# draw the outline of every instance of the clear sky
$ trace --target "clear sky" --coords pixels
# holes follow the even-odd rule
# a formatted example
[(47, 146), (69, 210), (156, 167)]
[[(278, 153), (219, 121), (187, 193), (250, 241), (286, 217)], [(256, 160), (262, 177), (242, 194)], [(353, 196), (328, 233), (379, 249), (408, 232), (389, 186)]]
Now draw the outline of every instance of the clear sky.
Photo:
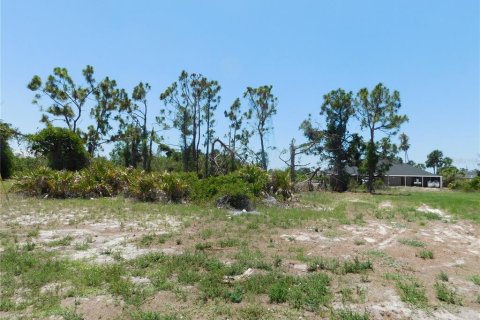
[[(176, 80), (181, 70), (200, 73), (221, 83), (222, 102), (218, 111), (218, 132), (224, 132), (223, 111), (250, 86), (271, 84), (279, 101), (278, 112), (273, 121), (275, 133), (269, 137), (269, 142), (280, 150), (286, 147), (292, 137), (303, 141), (297, 126), (310, 114), (318, 116), (323, 94), (338, 87), (356, 92), (363, 87), (371, 88), (379, 82), (400, 91), (403, 111), (411, 120), (401, 128), (411, 138), (410, 159), (423, 163), (431, 150), (439, 149), (452, 158), (457, 166), (473, 168), (480, 152), (480, 84), (479, 77), (480, 9), (478, 0), (414, 1), (336, 1), (273, 1), (189, 1), (101, 0), (81, 1), (47, 0), (43, 1), (1, 0), (1, 118), (25, 132), (33, 132), (42, 127), (39, 108), (31, 103), (34, 94), (25, 87), (33, 75), (37, 74), (44, 78), (57, 66), (66, 67), (77, 81), (81, 80), (81, 69), (88, 64), (94, 66), (97, 80), (108, 75), (129, 91), (140, 81), (149, 82), (152, 88), (149, 98), (151, 111), (163, 107), (158, 97), (169, 84)], [(280, 167), (277, 152), (272, 152), (271, 165)], [(178, 143), (178, 135), (174, 131), (168, 138), (171, 143)]]

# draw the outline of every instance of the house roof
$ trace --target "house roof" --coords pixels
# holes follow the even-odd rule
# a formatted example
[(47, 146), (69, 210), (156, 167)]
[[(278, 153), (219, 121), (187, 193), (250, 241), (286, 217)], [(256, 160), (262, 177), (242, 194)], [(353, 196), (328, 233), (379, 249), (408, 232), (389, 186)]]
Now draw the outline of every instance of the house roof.
[(390, 168), (386, 174), (388, 176), (427, 176), (438, 177), (438, 175), (433, 174), (424, 170), (413, 166), (408, 164), (393, 164)]

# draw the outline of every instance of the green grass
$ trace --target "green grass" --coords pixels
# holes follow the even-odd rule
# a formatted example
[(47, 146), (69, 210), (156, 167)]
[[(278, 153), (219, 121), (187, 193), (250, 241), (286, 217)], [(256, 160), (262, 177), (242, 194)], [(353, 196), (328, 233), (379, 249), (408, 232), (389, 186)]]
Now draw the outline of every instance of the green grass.
[(173, 320), (182, 319), (184, 318), (176, 315), (164, 315), (158, 312), (154, 311), (137, 311), (132, 314), (131, 317), (132, 320)]
[(370, 318), (369, 313), (367, 312), (360, 313), (347, 309), (343, 309), (345, 310), (336, 310), (332, 312), (331, 317), (330, 319), (335, 320), (369, 320)]
[[(367, 301), (366, 291), (345, 284), (363, 281), (373, 283), (378, 280), (376, 274), (380, 269), (387, 273), (381, 283), (397, 289), (403, 301), (417, 307), (428, 307), (426, 290), (421, 281), (404, 274), (402, 260), (396, 261), (383, 251), (365, 251), (365, 241), (353, 238), (348, 242), (359, 245), (355, 249), (359, 256), (346, 259), (334, 257), (317, 257), (310, 255), (311, 250), (303, 242), (279, 240), (278, 236), (286, 232), (280, 229), (293, 227), (332, 238), (340, 236), (341, 224), (361, 224), (372, 219), (395, 219), (391, 222), (408, 226), (405, 220), (426, 224), (438, 219), (438, 215), (419, 214), (415, 209), (423, 203), (435, 208), (440, 208), (456, 218), (464, 217), (478, 222), (469, 212), (468, 206), (477, 205), (478, 201), (468, 194), (454, 192), (402, 193), (369, 195), (365, 193), (348, 194), (312, 193), (298, 195), (304, 208), (267, 208), (257, 203), (258, 215), (229, 216), (225, 211), (209, 205), (181, 204), (157, 204), (137, 202), (122, 198), (76, 199), (59, 200), (24, 198), (12, 194), (11, 208), (20, 211), (32, 207), (45, 216), (59, 212), (83, 213), (72, 218), (72, 225), (87, 221), (114, 219), (125, 222), (134, 221), (143, 226), (148, 226), (148, 221), (171, 217), (183, 223), (179, 228), (168, 230), (164, 233), (158, 230), (137, 234), (136, 246), (148, 248), (167, 243), (164, 247), (176, 247), (182, 253), (171, 255), (155, 252), (130, 260), (119, 259), (112, 264), (100, 265), (63, 258), (57, 249), (53, 251), (35, 243), (41, 228), (8, 225), (9, 230), (0, 232), (0, 245), (4, 251), (0, 253), (0, 311), (23, 312), (28, 308), (36, 318), (70, 312), (60, 308), (60, 301), (66, 297), (110, 295), (126, 304), (121, 317), (136, 319), (178, 319), (183, 317), (169, 309), (161, 312), (140, 311), (144, 303), (159, 291), (169, 291), (181, 307), (209, 318), (274, 319), (281, 317), (297, 319), (306, 312), (315, 312), (315, 316), (330, 317), (334, 319), (369, 319), (369, 313), (349, 309), (348, 304)], [(462, 303), (445, 274), (440, 272), (434, 289), (446, 303)], [(56, 239), (45, 246), (57, 247), (70, 245), (77, 250), (87, 250), (93, 239), (77, 242), (71, 237)], [(400, 243), (417, 248), (419, 258), (430, 259), (425, 243), (415, 239), (400, 239)], [(68, 293), (55, 292), (41, 295), (41, 287), (55, 282), (70, 287)], [(291, 263), (306, 263), (309, 273), (293, 275)], [(389, 199), (396, 209), (379, 213), (378, 203)], [(131, 277), (146, 277), (152, 283), (141, 287), (132, 283)], [(451, 198), (457, 195), (467, 200), (467, 204), (445, 202), (440, 196)], [(23, 288), (30, 289), (25, 295), (25, 302), (16, 303), (16, 291)], [(241, 280), (231, 280), (233, 276), (243, 274), (249, 267), (254, 269), (253, 275)], [(480, 286), (480, 275), (475, 275), (468, 279)], [(340, 302), (344, 303), (345, 310), (333, 310)], [(64, 318), (77, 320), (75, 312)]]
[(451, 304), (458, 305), (462, 305), (462, 300), (457, 293), (456, 290), (450, 288), (444, 283), (436, 282), (434, 286), (436, 294), (436, 297), (441, 301)]
[(416, 256), (421, 258), (425, 260), (432, 259), (434, 259), (434, 255), (432, 251), (428, 250), (420, 250), (416, 255)]
[(72, 236), (66, 236), (64, 237), (47, 243), (48, 248), (49, 247), (64, 246), (69, 246), (74, 239)]
[(400, 293), (401, 300), (408, 303), (420, 308), (425, 308), (428, 304), (428, 299), (426, 293), (425, 287), (416, 280), (412, 279), (402, 279), (396, 281), (396, 285)]
[(352, 274), (364, 273), (369, 270), (373, 270), (373, 263), (370, 259), (360, 260), (357, 256), (352, 259), (343, 260), (343, 264), (339, 259), (334, 258), (330, 258), (318, 257), (308, 259), (307, 270), (313, 272), (319, 270), (330, 271), (337, 274), (343, 274), (354, 273)]
[(398, 240), (398, 242), (402, 244), (414, 247), (426, 247), (426, 243), (423, 242), (418, 240), (412, 239), (410, 239), (403, 238)]
[(442, 271), (437, 275), (437, 279), (441, 281), (447, 282), (449, 281), (449, 277), (448, 274), (443, 271)]
[(472, 282), (478, 286), (480, 286), (480, 275), (475, 275), (470, 278)]

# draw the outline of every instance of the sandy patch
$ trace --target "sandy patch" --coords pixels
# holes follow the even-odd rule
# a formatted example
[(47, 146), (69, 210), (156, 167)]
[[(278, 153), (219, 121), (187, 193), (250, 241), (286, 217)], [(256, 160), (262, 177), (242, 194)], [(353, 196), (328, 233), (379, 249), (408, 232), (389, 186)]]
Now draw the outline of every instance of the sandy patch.
[[(90, 260), (97, 263), (111, 263), (118, 259), (123, 259), (130, 260), (151, 252), (163, 252), (167, 254), (174, 254), (179, 253), (178, 248), (164, 248), (160, 249), (146, 248), (138, 248), (134, 242), (142, 236), (153, 231), (159, 234), (175, 231), (179, 224), (176, 220), (170, 219), (150, 221), (146, 226), (136, 222), (130, 222), (126, 224), (118, 221), (104, 221), (89, 224), (85, 223), (75, 228), (71, 227), (67, 228), (57, 228), (53, 230), (40, 230), (38, 236), (33, 241), (38, 245), (45, 245), (47, 250), (56, 251), (67, 257), (78, 260)], [(49, 247), (48, 244), (66, 237), (74, 238), (68, 246), (55, 246)]]
[(418, 207), (416, 210), (420, 212), (428, 213), (432, 213), (436, 214), (440, 217), (447, 221), (449, 221), (451, 220), (451, 216), (445, 213), (443, 210), (439, 209), (432, 208), (425, 204), (422, 204), (422, 206)]
[(65, 308), (75, 309), (78, 314), (82, 315), (85, 320), (95, 320), (100, 319), (104, 320), (115, 319), (119, 317), (122, 314), (124, 306), (124, 302), (120, 300), (116, 299), (111, 296), (107, 295), (102, 295), (94, 297), (86, 298), (69, 298), (62, 300), (61, 305), (64, 309)]
[(378, 209), (392, 209), (393, 207), (393, 205), (391, 201), (387, 200), (388, 201), (384, 201), (380, 203), (378, 207), (380, 208)]

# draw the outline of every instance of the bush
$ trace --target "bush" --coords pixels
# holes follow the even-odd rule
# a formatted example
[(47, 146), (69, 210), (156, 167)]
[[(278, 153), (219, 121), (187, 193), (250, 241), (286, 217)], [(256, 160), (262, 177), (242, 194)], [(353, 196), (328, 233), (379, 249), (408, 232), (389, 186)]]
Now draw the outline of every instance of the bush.
[(448, 187), (455, 190), (460, 190), (469, 192), (476, 191), (480, 191), (480, 177), (475, 177), (475, 178), (468, 180), (464, 179), (460, 180), (456, 180), (449, 184)]
[(115, 166), (110, 162), (104, 159), (94, 159), (88, 167), (81, 171), (80, 179), (78, 179), (73, 187), (76, 191), (76, 194), (81, 197), (115, 196), (125, 191), (128, 185), (128, 175), (131, 179), (132, 172), (128, 170), (123, 170)]
[(237, 209), (242, 209), (251, 210), (253, 205), (252, 202), (254, 195), (255, 186), (246, 182), (243, 176), (237, 173), (232, 173), (224, 176), (212, 177), (202, 180), (198, 180), (192, 192), (191, 198), (194, 200), (201, 201), (214, 199), (219, 206), (227, 205)]
[(142, 174), (134, 181), (130, 187), (129, 192), (130, 195), (139, 200), (152, 202), (166, 199), (166, 193), (162, 189), (162, 184), (158, 177), (151, 173), (146, 174)]
[[(188, 199), (196, 201), (213, 201), (222, 206), (226, 205), (240, 210), (244, 209), (249, 210), (253, 209), (255, 197), (260, 196), (267, 187), (268, 177), (265, 171), (254, 167), (248, 167), (243, 170), (231, 173), (227, 175), (200, 179), (193, 173), (160, 173), (156, 172), (148, 173), (136, 169), (119, 167), (104, 159), (93, 159), (89, 166), (77, 172), (61, 171), (56, 171), (46, 167), (42, 167), (25, 173), (18, 177), (13, 190), (34, 196), (46, 195), (59, 198), (74, 197), (95, 197), (116, 196), (120, 194), (142, 201), (169, 201), (178, 202)], [(276, 174), (272, 181), (277, 181), (275, 185), (285, 187), (289, 186), (283, 173)]]
[(49, 167), (56, 170), (64, 170), (64, 169), (72, 171), (79, 170), (87, 166), (89, 157), (82, 140), (77, 134), (66, 128), (54, 127), (50, 126), (31, 136), (30, 135), (31, 145), (31, 149), (37, 154), (41, 154), (47, 158)]
[(8, 143), (7, 139), (1, 136), (0, 137), (0, 176), (2, 179), (6, 179), (10, 178), (13, 174), (14, 166), (14, 155)]
[(270, 178), (268, 182), (268, 191), (272, 194), (278, 196), (282, 196), (283, 200), (290, 198), (292, 194), (292, 184), (290, 179), (289, 170), (273, 170), (270, 174)]
[(77, 195), (73, 188), (73, 186), (78, 179), (78, 176), (71, 172), (63, 171), (55, 171), (46, 167), (42, 167), (21, 177), (13, 186), (13, 190), (20, 191), (29, 195), (35, 196), (46, 195), (56, 198), (76, 197)]
[(247, 183), (254, 196), (260, 196), (265, 189), (267, 185), (268, 181), (268, 173), (264, 170), (255, 166), (245, 166), (238, 170), (238, 174), (242, 179), (243, 181)]
[(188, 180), (195, 181), (195, 178), (193, 178), (193, 175), (183, 175), (172, 173), (168, 173), (164, 172), (166, 173), (161, 174), (159, 178), (161, 179), (162, 184), (161, 188), (166, 194), (167, 198), (171, 201), (178, 202), (184, 199), (188, 196), (188, 188), (189, 184), (187, 182)]

